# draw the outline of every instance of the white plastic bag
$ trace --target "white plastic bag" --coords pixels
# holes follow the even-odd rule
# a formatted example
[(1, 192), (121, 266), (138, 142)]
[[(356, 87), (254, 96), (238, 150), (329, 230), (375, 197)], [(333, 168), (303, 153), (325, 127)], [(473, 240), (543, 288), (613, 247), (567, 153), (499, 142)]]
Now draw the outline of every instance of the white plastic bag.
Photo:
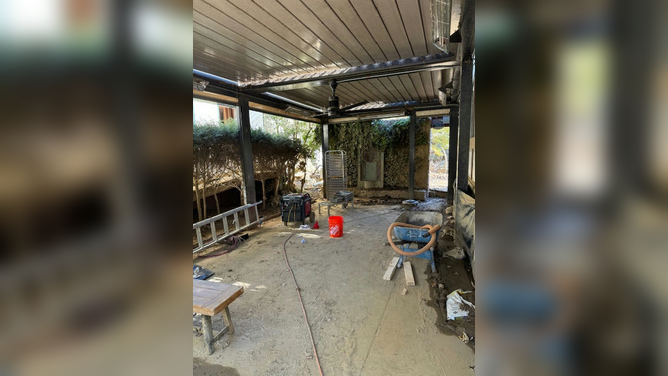
[(460, 289), (458, 289), (448, 294), (446, 302), (447, 320), (454, 320), (460, 317), (466, 317), (469, 315), (469, 311), (462, 309), (462, 305), (464, 304), (468, 305), (474, 309), (476, 308), (472, 303), (462, 298), (461, 294), (469, 293), (468, 292), (464, 292)]

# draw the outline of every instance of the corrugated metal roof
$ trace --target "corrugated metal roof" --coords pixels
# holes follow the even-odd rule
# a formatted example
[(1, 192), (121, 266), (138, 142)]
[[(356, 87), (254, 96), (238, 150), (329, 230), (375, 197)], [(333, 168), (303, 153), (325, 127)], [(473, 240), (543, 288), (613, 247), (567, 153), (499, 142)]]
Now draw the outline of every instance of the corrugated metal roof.
[[(267, 80), (277, 76), (292, 75), (358, 66), (441, 53), (431, 42), (430, 0), (193, 0), (193, 64), (196, 69), (242, 83), (250, 81)], [(395, 76), (342, 83), (336, 89), (342, 106), (362, 101), (381, 102), (430, 101), (438, 97), (438, 88), (444, 84), (443, 71), (425, 71)], [(331, 91), (326, 85), (299, 89), (280, 91), (281, 96), (319, 107), (326, 107)], [(460, 6), (453, 4), (452, 31), (456, 30)]]

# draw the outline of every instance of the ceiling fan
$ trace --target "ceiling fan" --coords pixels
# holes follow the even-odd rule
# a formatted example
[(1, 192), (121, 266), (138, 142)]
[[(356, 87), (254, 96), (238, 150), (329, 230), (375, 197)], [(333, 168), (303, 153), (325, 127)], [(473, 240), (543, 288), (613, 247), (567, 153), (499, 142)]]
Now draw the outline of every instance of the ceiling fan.
[(316, 117), (321, 117), (325, 116), (330, 117), (338, 117), (345, 114), (349, 110), (362, 105), (370, 103), (366, 100), (343, 107), (340, 107), (339, 103), (339, 99), (336, 95), (336, 89), (338, 85), (337, 80), (333, 79), (335, 80), (331, 80), (329, 85), (332, 91), (332, 95), (329, 97), (329, 101), (327, 109), (328, 110), (312, 115)]
[(328, 83), (332, 91), (332, 95), (329, 98), (328, 107), (322, 110), (313, 112), (306, 111), (302, 108), (289, 105), (287, 110), (305, 116), (320, 118), (330, 118), (334, 123), (336, 119), (345, 119), (349, 121), (354, 118), (358, 120), (371, 120), (379, 118), (396, 117), (405, 115), (405, 111), (397, 111), (389, 113), (374, 113), (362, 115), (357, 111), (350, 111), (353, 109), (368, 103), (369, 101), (365, 100), (349, 105), (340, 108), (339, 98), (336, 94), (336, 90), (338, 83), (335, 78)]

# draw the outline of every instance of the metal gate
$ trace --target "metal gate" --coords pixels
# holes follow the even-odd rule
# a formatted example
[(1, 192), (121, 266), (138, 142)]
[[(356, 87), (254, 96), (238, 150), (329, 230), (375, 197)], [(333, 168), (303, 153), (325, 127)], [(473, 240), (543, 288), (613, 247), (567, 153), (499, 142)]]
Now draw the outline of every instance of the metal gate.
[(340, 191), (345, 191), (347, 188), (347, 184), (345, 170), (345, 163), (346, 155), (345, 151), (339, 150), (330, 150), (325, 152), (326, 170), (326, 180), (327, 184), (326, 189), (327, 198), (330, 199), (336, 195)]

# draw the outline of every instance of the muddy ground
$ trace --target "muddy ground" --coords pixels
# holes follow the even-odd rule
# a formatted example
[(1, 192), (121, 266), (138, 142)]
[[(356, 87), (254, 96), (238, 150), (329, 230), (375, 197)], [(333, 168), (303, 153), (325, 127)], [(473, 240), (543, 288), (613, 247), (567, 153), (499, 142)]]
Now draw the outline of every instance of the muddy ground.
[(215, 364), (210, 364), (200, 358), (193, 358), (193, 376), (240, 376), (236, 369)]
[[(411, 259), (416, 286), (405, 286), (404, 269), (398, 269), (390, 282), (381, 278), (395, 253), (386, 244), (386, 229), (403, 210), (399, 205), (356, 205), (355, 209), (332, 208), (332, 215), (344, 215), (344, 237), (336, 239), (328, 237), (326, 218), (318, 217), (321, 230), (297, 231), (287, 245), (287, 253), (302, 292), (324, 373), (328, 375), (473, 375), (474, 352), (444, 325), (438, 286), (432, 287), (436, 279), (429, 280), (431, 274), (427, 260)], [(214, 258), (195, 260), (197, 264), (216, 272), (214, 277), (223, 282), (244, 286), (246, 292), (229, 307), (236, 331), (232, 336), (225, 336), (215, 345), (216, 351), (208, 356), (201, 336), (193, 335), (193, 373), (202, 376), (211, 374), (248, 375), (318, 375), (317, 369), (295, 287), (284, 262), (282, 245), (290, 232), (277, 217), (250, 233), (249, 239), (233, 252)], [(464, 279), (448, 280), (448, 273), (438, 278), (449, 289), (463, 283)], [(222, 327), (222, 318), (214, 317), (214, 330)], [(451, 261), (438, 259), (441, 264)], [(405, 287), (408, 294), (401, 295)]]
[(436, 324), (443, 333), (456, 335), (465, 342), (473, 349), (475, 348), (475, 310), (470, 310), (470, 316), (453, 321), (446, 320), (446, 305), (447, 295), (453, 291), (459, 289), (466, 292), (471, 292), (462, 296), (475, 305), (475, 290), (471, 281), (473, 281), (471, 267), (467, 258), (459, 259), (445, 255), (445, 250), (449, 250), (455, 247), (450, 236), (446, 236), (442, 240), (437, 251), (437, 273), (429, 275), (431, 305), (438, 311), (438, 317)]

